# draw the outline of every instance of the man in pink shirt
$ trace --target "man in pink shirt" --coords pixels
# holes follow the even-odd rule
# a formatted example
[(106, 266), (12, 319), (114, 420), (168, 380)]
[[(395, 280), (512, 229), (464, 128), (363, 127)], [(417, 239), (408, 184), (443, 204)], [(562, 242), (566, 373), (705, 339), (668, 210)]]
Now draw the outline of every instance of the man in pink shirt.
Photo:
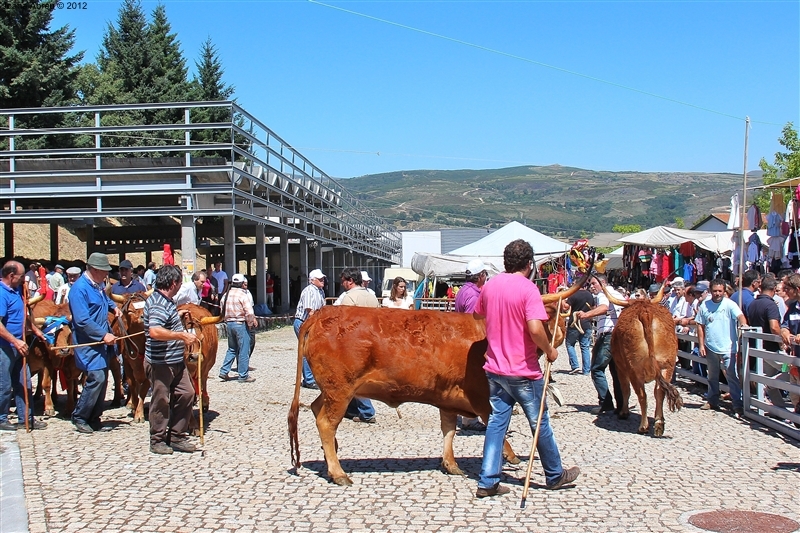
[[(544, 324), (548, 319), (538, 288), (529, 279), (533, 266), (534, 253), (530, 244), (521, 238), (508, 244), (504, 251), (504, 272), (494, 277), (484, 285), (474, 311), (476, 318), (485, 318), (488, 346), (484, 368), (488, 380), (492, 410), (487, 426), (482, 466), (476, 497), (480, 498), (508, 493), (510, 489), (500, 486), (503, 442), (510, 423), (512, 408), (517, 401), (522, 407), (534, 433), (544, 389), (544, 381), (537, 351), (541, 349), (549, 361), (554, 362), (558, 356), (558, 351), (549, 344)], [(563, 469), (546, 406), (542, 417), (537, 449), (544, 470), (547, 489), (558, 489), (574, 481), (580, 473), (579, 467)]]

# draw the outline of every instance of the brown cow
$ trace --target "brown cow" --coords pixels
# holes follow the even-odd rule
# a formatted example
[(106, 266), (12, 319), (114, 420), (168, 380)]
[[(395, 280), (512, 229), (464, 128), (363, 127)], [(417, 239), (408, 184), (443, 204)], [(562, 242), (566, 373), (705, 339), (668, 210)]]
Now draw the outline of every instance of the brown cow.
[[(405, 402), (418, 402), (438, 407), (444, 440), (442, 467), (449, 474), (463, 474), (455, 460), (452, 445), (456, 430), (456, 415), (488, 418), (490, 413), (489, 388), (483, 369), (486, 348), (485, 323), (468, 314), (433, 311), (415, 311), (328, 306), (321, 309), (305, 322), (299, 333), (298, 362), (295, 393), (288, 418), (293, 466), (300, 467), (299, 444), (297, 433), (302, 358), (306, 356), (321, 392), (311, 406), (317, 423), (330, 478), (338, 485), (353, 484), (342, 469), (337, 456), (335, 433), (345, 413), (349, 401), (356, 395), (381, 401), (394, 408)], [(555, 346), (563, 341), (565, 324), (556, 302), (574, 293), (589, 277), (585, 276), (565, 292), (542, 296), (551, 319), (546, 328), (550, 337), (555, 330)], [(519, 462), (507, 441), (503, 453), (510, 462)]]
[[(209, 372), (215, 363), (218, 346), (218, 336), (216, 324), (223, 320), (223, 316), (214, 317), (212, 313), (203, 307), (193, 304), (183, 304), (177, 309), (189, 311), (182, 318), (183, 324), (187, 331), (191, 331), (197, 336), (198, 342), (193, 346), (187, 346), (185, 355), (186, 365), (191, 377), (196, 395), (198, 391), (198, 379), (202, 385), (202, 409), (207, 412), (209, 408), (209, 398), (207, 384)], [(202, 357), (201, 374), (198, 378), (197, 367), (198, 357)]]
[[(71, 414), (78, 396), (77, 387), (80, 371), (76, 367), (73, 349), (64, 347), (71, 345), (71, 328), (69, 324), (65, 324), (53, 333), (54, 337), (54, 344), (50, 345), (35, 337), (31, 347), (28, 362), (32, 373), (41, 372), (41, 386), (44, 397), (44, 416), (55, 416), (55, 400), (57, 396), (57, 376), (56, 372), (60, 370), (64, 376), (67, 386), (66, 390), (67, 394), (66, 412)], [(35, 304), (31, 312), (31, 318), (38, 327), (42, 328), (45, 324), (47, 317), (63, 317), (71, 320), (71, 314), (67, 303), (57, 305), (51, 300), (42, 300)]]
[(663, 409), (663, 402), (666, 395), (670, 410), (674, 412), (682, 407), (682, 399), (679, 392), (670, 382), (677, 358), (678, 343), (673, 320), (669, 311), (658, 303), (663, 298), (664, 285), (651, 302), (644, 299), (626, 301), (616, 299), (603, 288), (606, 295), (611, 303), (625, 308), (620, 314), (611, 338), (611, 350), (623, 396), (619, 419), (627, 419), (629, 415), (630, 386), (632, 385), (639, 400), (641, 411), (641, 422), (637, 432), (647, 435), (649, 428), (649, 420), (647, 414), (647, 395), (644, 385), (655, 380), (655, 411), (654, 436), (663, 436), (665, 424)]
[(145, 422), (144, 405), (147, 394), (151, 384), (145, 375), (144, 366), (145, 336), (142, 318), (144, 309), (144, 304), (149, 294), (140, 292), (121, 295), (109, 294), (110, 298), (116, 303), (122, 312), (121, 318), (117, 320), (113, 313), (109, 313), (109, 319), (114, 335), (118, 337), (133, 336), (119, 341), (118, 346), (120, 352), (123, 356), (123, 363), (125, 378), (128, 383), (128, 394), (127, 405), (132, 411), (134, 422), (140, 423)]

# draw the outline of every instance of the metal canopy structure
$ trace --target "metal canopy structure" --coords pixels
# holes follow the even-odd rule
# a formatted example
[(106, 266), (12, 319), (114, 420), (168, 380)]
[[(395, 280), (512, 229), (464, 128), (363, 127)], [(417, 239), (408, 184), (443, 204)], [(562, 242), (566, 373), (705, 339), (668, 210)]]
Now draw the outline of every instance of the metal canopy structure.
[(400, 234), (344, 188), (261, 122), (232, 101), (219, 101), (0, 110), (8, 129), (0, 129), (0, 213), (5, 223), (39, 223), (78, 219), (180, 217), (185, 247), (187, 226), (193, 235), (191, 250), (181, 250), (194, 256), (195, 220), (225, 220), (225, 254), (235, 254), (235, 224), (256, 226), (256, 237), (267, 235), (298, 238), (311, 249), (357, 254), (356, 264), (397, 262), (401, 246)]

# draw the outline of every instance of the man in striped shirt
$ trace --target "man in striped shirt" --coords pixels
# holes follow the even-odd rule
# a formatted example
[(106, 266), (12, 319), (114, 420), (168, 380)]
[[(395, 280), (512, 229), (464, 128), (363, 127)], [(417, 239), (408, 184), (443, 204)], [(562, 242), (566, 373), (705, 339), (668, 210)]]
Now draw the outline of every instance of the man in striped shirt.
[[(310, 272), (308, 277), (309, 283), (302, 291), (295, 315), (294, 326), (294, 332), (299, 339), (299, 331), (304, 321), (308, 319), (313, 313), (322, 308), (325, 304), (325, 299), (324, 286), (326, 277), (320, 269), (315, 269)], [(303, 358), (303, 379), (301, 385), (304, 388), (317, 389), (318, 387), (310, 368), (305, 358)]]
[(173, 299), (180, 288), (182, 280), (181, 269), (173, 265), (164, 265), (158, 272), (154, 281), (154, 293), (146, 300), (143, 315), (145, 338), (145, 372), (152, 385), (152, 392), (149, 412), (150, 434), (150, 452), (158, 454), (172, 454), (174, 450), (191, 453), (197, 449), (188, 440), (187, 435), (195, 393), (184, 359), (185, 345), (197, 341), (195, 334), (185, 331), (181, 319), (186, 310), (178, 311)]

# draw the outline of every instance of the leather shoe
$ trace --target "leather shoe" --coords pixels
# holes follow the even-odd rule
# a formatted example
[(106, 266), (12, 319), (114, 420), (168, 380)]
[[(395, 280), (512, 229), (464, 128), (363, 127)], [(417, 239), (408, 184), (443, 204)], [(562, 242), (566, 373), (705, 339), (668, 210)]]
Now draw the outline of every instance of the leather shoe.
[(179, 440), (173, 440), (170, 445), (172, 450), (181, 452), (190, 453), (197, 451), (197, 447), (186, 439), (181, 439)]
[(257, 379), (251, 376), (247, 376), (249, 377), (243, 379), (241, 378), (240, 377), (237, 381), (240, 383), (251, 383), (255, 381)]
[(73, 423), (75, 427), (75, 431), (80, 432), (78, 433), (90, 434), (94, 433), (94, 431), (90, 425), (80, 422), (73, 422)]
[(16, 431), (18, 428), (16, 424), (6, 421), (1, 423), (0, 424), (0, 430), (7, 431)]
[(510, 488), (503, 486), (498, 483), (495, 487), (483, 488), (479, 487), (476, 492), (476, 498), (484, 498), (493, 496), (498, 495), (502, 495), (510, 493)]
[(547, 489), (552, 490), (557, 490), (575, 481), (580, 474), (580, 470), (578, 466), (574, 466), (563, 470), (561, 475), (557, 481), (551, 485), (547, 486)]
[(170, 446), (163, 442), (158, 442), (158, 443), (150, 445), (150, 451), (155, 454), (168, 455), (173, 454), (173, 450)]

